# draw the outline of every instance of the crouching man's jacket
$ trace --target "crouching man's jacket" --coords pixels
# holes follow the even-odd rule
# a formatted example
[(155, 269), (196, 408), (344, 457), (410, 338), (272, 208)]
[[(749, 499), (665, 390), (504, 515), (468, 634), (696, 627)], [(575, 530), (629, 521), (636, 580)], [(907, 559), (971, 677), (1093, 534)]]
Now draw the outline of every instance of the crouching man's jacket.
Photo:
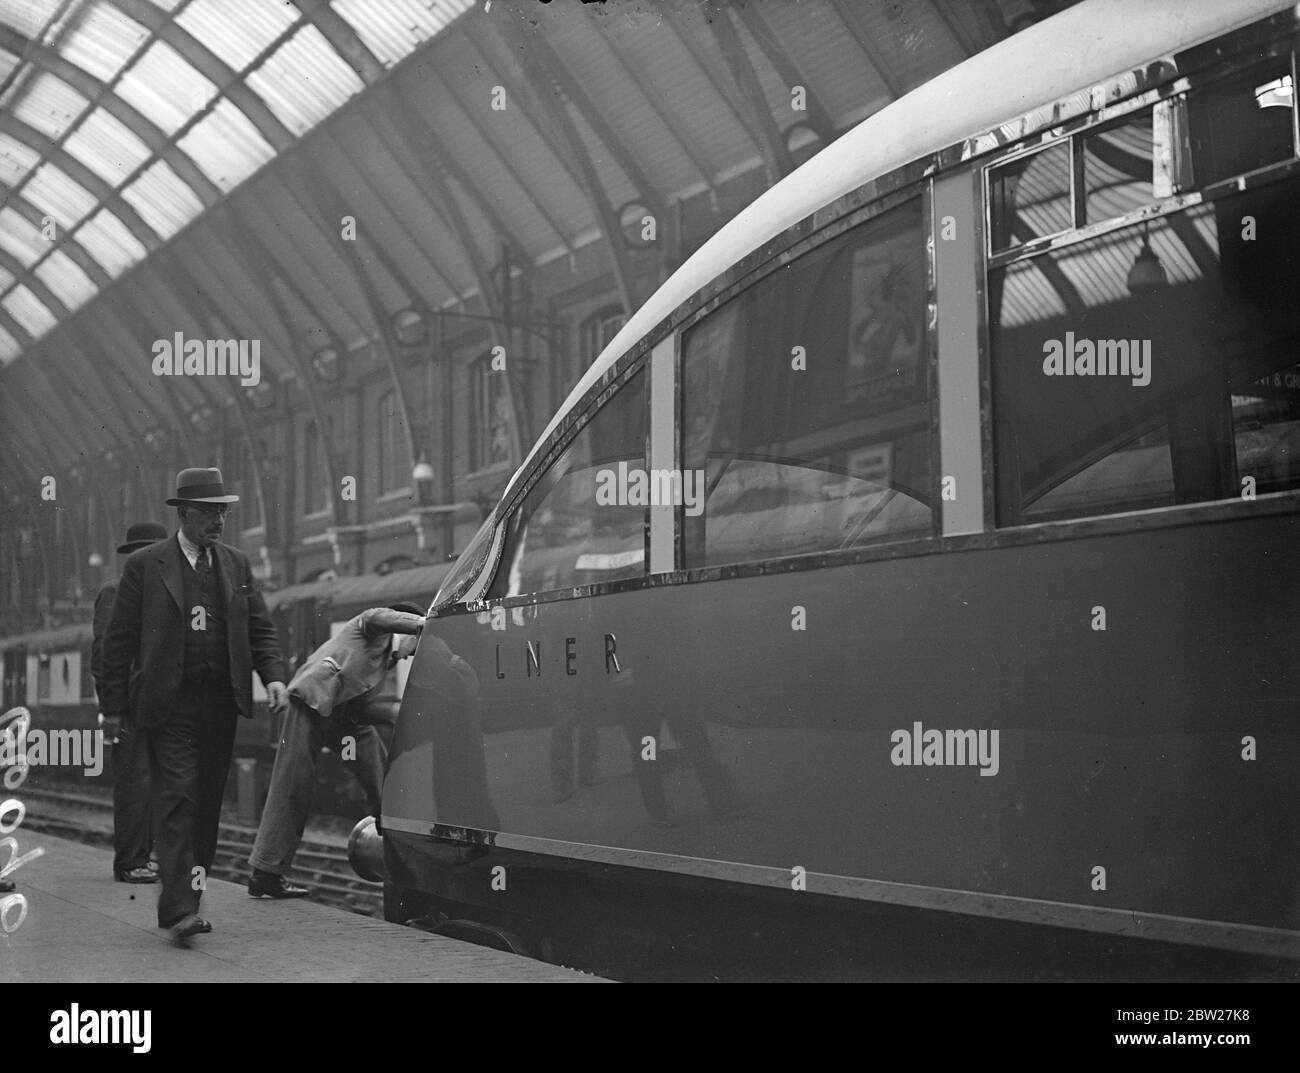
[(418, 615), (378, 607), (369, 609), (348, 621), (339, 633), (316, 649), (294, 676), (288, 687), (289, 694), (327, 719), (336, 708), (368, 693), (382, 683), (390, 666), (389, 658), (393, 634), (417, 634), (423, 629), (424, 619)]

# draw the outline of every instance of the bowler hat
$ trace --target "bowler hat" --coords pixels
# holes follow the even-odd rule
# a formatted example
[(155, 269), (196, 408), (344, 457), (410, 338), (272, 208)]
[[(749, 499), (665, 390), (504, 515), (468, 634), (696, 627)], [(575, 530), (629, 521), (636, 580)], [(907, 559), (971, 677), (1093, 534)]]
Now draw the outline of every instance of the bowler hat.
[(117, 548), (117, 552), (123, 554), (129, 553), (168, 537), (169, 533), (166, 527), (156, 522), (150, 521), (131, 525), (128, 529), (126, 536), (126, 541)]
[(196, 503), (207, 503), (226, 504), (238, 502), (239, 496), (225, 494), (220, 470), (216, 468), (186, 468), (177, 475), (177, 495), (165, 501), (167, 506), (177, 506)]

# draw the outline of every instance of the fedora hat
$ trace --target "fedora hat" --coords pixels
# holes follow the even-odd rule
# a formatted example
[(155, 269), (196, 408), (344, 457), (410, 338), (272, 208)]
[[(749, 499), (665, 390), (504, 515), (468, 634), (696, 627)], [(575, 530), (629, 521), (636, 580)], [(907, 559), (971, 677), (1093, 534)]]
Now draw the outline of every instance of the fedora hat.
[(177, 495), (165, 501), (166, 505), (173, 506), (208, 503), (227, 504), (238, 502), (239, 496), (225, 494), (220, 470), (216, 468), (186, 468), (177, 475)]
[(169, 533), (166, 527), (156, 522), (150, 521), (131, 525), (128, 529), (125, 542), (117, 547), (117, 552), (123, 554), (129, 553), (168, 537)]

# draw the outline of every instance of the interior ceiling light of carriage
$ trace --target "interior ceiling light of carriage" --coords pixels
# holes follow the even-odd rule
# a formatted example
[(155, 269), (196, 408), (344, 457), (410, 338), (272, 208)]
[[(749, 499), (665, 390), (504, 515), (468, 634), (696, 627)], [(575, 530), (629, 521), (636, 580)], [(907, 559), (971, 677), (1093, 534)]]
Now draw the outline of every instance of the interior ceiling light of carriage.
[[(361, 91), (364, 83), (312, 20), (324, 0), (291, 4), (276, 0), (0, 0), (0, 364), (11, 362), (30, 344)], [(472, 6), (472, 0), (335, 0), (328, 8), (347, 23), (380, 63), (390, 68)]]

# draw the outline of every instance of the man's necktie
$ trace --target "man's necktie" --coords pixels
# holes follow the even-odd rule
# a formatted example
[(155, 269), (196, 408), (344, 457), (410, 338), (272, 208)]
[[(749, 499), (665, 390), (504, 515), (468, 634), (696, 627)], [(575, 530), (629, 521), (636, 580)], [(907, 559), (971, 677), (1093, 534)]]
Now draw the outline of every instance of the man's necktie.
[(208, 558), (208, 549), (205, 547), (200, 547), (195, 567), (197, 573), (202, 577), (206, 578), (211, 573), (211, 567)]

